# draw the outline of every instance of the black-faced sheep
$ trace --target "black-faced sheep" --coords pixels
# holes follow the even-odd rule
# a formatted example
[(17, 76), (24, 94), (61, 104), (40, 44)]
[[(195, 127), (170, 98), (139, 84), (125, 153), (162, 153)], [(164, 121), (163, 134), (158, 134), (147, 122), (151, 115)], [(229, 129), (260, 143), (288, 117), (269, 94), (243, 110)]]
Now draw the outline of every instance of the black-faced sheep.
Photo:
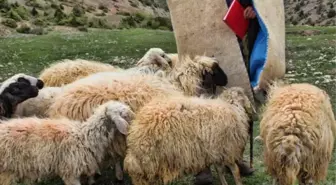
[(224, 175), (224, 166), (228, 166), (231, 170), (235, 179), (236, 184), (242, 185), (238, 167), (235, 161), (241, 161), (243, 157), (243, 152), (249, 137), (249, 122), (253, 112), (253, 108), (248, 98), (245, 94), (242, 88), (235, 87), (224, 91), (216, 99), (209, 99), (193, 97), (179, 96), (159, 97), (154, 99), (139, 110), (130, 127), (127, 138), (127, 150), (124, 162), (124, 168), (132, 178), (132, 182), (136, 185), (150, 185), (160, 183), (166, 184), (183, 175), (192, 173), (194, 174), (211, 165), (215, 165), (217, 170), (222, 184), (227, 184)]
[(10, 118), (12, 115), (17, 105), (29, 99), (37, 96), (38, 94), (39, 89), (43, 88), (44, 85), (42, 81), (36, 78), (21, 73), (16, 75), (15, 75), (3, 82), (0, 87), (0, 119), (5, 118)]
[(336, 123), (329, 97), (327, 93), (316, 86), (304, 83), (303, 84), (279, 85), (275, 83), (269, 93), (269, 99), (262, 115), (262, 119), (260, 125), (260, 136), (264, 145), (264, 160), (268, 173), (274, 178), (274, 184), (285, 185), (293, 185), (297, 178), (301, 184), (315, 184), (326, 178), (328, 166), (331, 159), (334, 141), (336, 136)]
[(94, 108), (107, 101), (112, 100), (122, 101), (131, 107), (135, 112), (142, 106), (153, 98), (172, 94), (198, 95), (203, 88), (202, 87), (205, 78), (209, 79), (210, 85), (206, 85), (206, 87), (211, 87), (211, 93), (215, 85), (225, 85), (227, 81), (225, 73), (219, 68), (217, 61), (208, 57), (201, 57), (194, 61), (189, 58), (182, 62), (181, 61), (181, 66), (177, 67), (166, 77), (159, 77), (151, 75), (142, 74), (120, 73), (114, 73), (104, 72), (95, 74), (79, 80), (66, 87), (62, 93), (58, 96), (56, 101), (49, 107), (49, 116), (53, 117), (62, 116), (67, 117), (71, 119), (83, 121), (91, 115)]
[(0, 125), (0, 181), (2, 185), (11, 185), (14, 181), (27, 182), (32, 182), (57, 175), (61, 177), (66, 185), (80, 185), (79, 179), (81, 175), (86, 175), (91, 176), (99, 170), (99, 165), (106, 155), (111, 144), (119, 141), (117, 137), (125, 137), (129, 123), (134, 118), (134, 113), (125, 105), (119, 102), (110, 101), (97, 108), (95, 112), (86, 122), (82, 123), (65, 119), (39, 119), (34, 117), (13, 119), (7, 121), (3, 121)]

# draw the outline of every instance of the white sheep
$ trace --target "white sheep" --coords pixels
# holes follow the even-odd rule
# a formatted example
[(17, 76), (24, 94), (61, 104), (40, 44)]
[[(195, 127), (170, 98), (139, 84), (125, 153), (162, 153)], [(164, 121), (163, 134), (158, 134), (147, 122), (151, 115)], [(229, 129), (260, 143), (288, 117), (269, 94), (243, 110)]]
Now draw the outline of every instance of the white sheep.
[(293, 185), (296, 179), (302, 184), (314, 184), (318, 183), (326, 178), (328, 167), (332, 156), (332, 152), (336, 135), (336, 123), (329, 96), (325, 91), (313, 85), (304, 83), (302, 84), (278, 85), (276, 82), (272, 87), (269, 93), (269, 98), (264, 110), (260, 124), (260, 137), (264, 145), (264, 161), (268, 172), (274, 179), (274, 184), (285, 185)]
[(134, 185), (149, 185), (159, 183), (157, 182), (166, 184), (183, 175), (193, 173), (197, 173), (203, 169), (211, 165), (215, 165), (222, 184), (227, 184), (223, 173), (225, 164), (231, 169), (237, 185), (242, 185), (238, 167), (235, 162), (243, 160), (243, 152), (249, 136), (249, 123), (253, 112), (253, 108), (248, 98), (245, 94), (242, 88), (234, 87), (222, 92), (218, 98), (212, 99), (199, 98), (195, 97), (177, 96), (159, 97), (154, 99), (141, 108), (138, 112), (130, 127), (127, 138), (127, 145), (126, 156), (124, 162), (124, 167), (126, 171), (131, 177)]
[(0, 118), (8, 118), (12, 117), (13, 111), (17, 106), (19, 104), (31, 98), (37, 97), (39, 89), (43, 88), (44, 83), (40, 80), (31, 76), (21, 73), (13, 76), (2, 83), (0, 87)]
[(57, 176), (61, 177), (66, 185), (80, 185), (79, 179), (81, 175), (86, 175), (91, 176), (99, 170), (99, 166), (106, 155), (112, 143), (120, 141), (117, 137), (125, 137), (129, 123), (133, 118), (134, 114), (127, 106), (119, 102), (110, 101), (97, 108), (95, 112), (87, 121), (83, 123), (66, 119), (41, 119), (33, 117), (25, 118), (19, 118), (1, 122), (0, 127), (0, 181), (2, 185), (11, 185), (14, 181), (33, 182), (48, 177)]
[[(39, 77), (44, 81), (46, 86), (57, 87), (65, 85), (92, 74), (100, 72), (121, 72), (126, 70), (124, 69), (100, 62), (95, 61), (91, 61), (80, 59), (72, 60), (66, 59), (59, 62), (54, 63), (47, 68), (42, 71)], [(138, 65), (132, 68), (128, 69), (135, 72), (146, 73), (154, 73), (159, 70), (166, 70), (170, 69), (169, 64), (170, 60), (162, 49), (158, 48), (152, 48), (147, 51), (145, 55), (139, 60)]]
[[(219, 68), (217, 61), (208, 57), (202, 57), (196, 58), (194, 62), (187, 56), (184, 61), (165, 78), (152, 75), (132, 73), (117, 73), (103, 72), (94, 74), (76, 81), (65, 87), (63, 92), (58, 96), (56, 101), (50, 106), (48, 115), (52, 117), (64, 116), (71, 119), (84, 121), (91, 115), (94, 108), (103, 103), (110, 100), (116, 100), (124, 102), (132, 108), (135, 112), (142, 106), (156, 96), (163, 96), (173, 94), (199, 95), (203, 86), (210, 87), (211, 91), (215, 85), (225, 85), (227, 81), (226, 74)], [(209, 79), (210, 85), (204, 84), (204, 79)]]

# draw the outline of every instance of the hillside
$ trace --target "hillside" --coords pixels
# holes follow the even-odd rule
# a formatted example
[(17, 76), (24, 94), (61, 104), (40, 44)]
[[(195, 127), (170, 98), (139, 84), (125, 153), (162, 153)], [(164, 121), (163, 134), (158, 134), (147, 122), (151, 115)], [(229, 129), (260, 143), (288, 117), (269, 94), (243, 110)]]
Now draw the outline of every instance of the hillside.
[(122, 28), (137, 27), (157, 29), (171, 29), (171, 24), (169, 18), (168, 8), (165, 0), (0, 0), (0, 30), (0, 36), (10, 34), (11, 31), (15, 31), (22, 33), (31, 33), (33, 28), (42, 34), (44, 30), (50, 29), (55, 26), (63, 26), (78, 27), (84, 31), (86, 27), (99, 28)]
[[(48, 30), (53, 29), (61, 29), (75, 27), (82, 31), (86, 31), (88, 27), (95, 28), (127, 28), (136, 27), (156, 29), (172, 30), (168, 8), (165, 0), (0, 0), (0, 36), (8, 35), (12, 32), (43, 34)], [(296, 25), (336, 25), (335, 19), (336, 15), (335, 9), (336, 5), (336, 0), (284, 0), (286, 11), (286, 23)]]
[(300, 25), (309, 25), (313, 26), (316, 25), (323, 26), (327, 26), (336, 25), (336, 1), (334, 0), (285, 0), (286, 18), (286, 20), (287, 24)]

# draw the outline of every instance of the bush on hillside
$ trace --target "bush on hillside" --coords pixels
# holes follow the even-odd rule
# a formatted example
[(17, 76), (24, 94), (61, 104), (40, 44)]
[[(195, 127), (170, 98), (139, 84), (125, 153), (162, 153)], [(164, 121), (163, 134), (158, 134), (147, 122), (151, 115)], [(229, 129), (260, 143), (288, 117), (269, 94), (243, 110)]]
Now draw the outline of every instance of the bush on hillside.
[(2, 11), (7, 12), (9, 9), (10, 11), (10, 3), (9, 5), (8, 0), (0, 0), (0, 10), (4, 10)]
[(336, 16), (336, 11), (334, 9), (330, 9), (327, 15), (328, 18), (332, 18)]
[(108, 24), (106, 19), (99, 18), (93, 17), (92, 17), (88, 24), (90, 26), (88, 27), (95, 28), (109, 28)]
[(18, 6), (14, 9), (22, 19), (27, 20), (29, 19), (29, 13), (27, 9), (23, 6), (19, 6), (21, 5)]
[(10, 9), (9, 13), (8, 11), (7, 13), (7, 17), (8, 17), (17, 21), (21, 21), (22, 20), (21, 16), (13, 9)]
[(29, 34), (41, 35), (45, 34), (45, 32), (43, 28), (41, 27), (37, 27), (32, 29), (29, 31)]
[(15, 20), (13, 19), (6, 19), (2, 21), (2, 24), (8, 27), (12, 28), (16, 28), (18, 26)]
[(46, 24), (45, 20), (42, 19), (42, 18), (38, 18), (34, 20), (33, 23), (34, 25), (39, 26), (46, 26)]
[(15, 30), (19, 33), (22, 33), (29, 34), (31, 29), (27, 24), (24, 24), (22, 25), (18, 28)]
[(79, 28), (78, 26), (78, 30), (84, 32), (88, 32), (88, 28), (84, 26), (80, 26)]
[(109, 9), (108, 8), (107, 6), (103, 4), (99, 4), (98, 8), (104, 12), (107, 13)]
[(129, 16), (125, 17), (122, 19), (120, 24), (119, 27), (124, 28), (132, 28), (136, 27), (154, 29), (158, 29), (162, 28), (166, 30), (167, 29), (172, 30), (172, 24), (170, 19), (169, 18), (161, 17), (153, 17), (153, 16), (140, 13), (136, 13)]
[(34, 16), (38, 16), (39, 13), (38, 12), (34, 6), (31, 12), (32, 15)]
[(77, 4), (73, 7), (72, 12), (72, 14), (77, 17), (81, 17), (85, 15), (85, 10), (81, 5)]

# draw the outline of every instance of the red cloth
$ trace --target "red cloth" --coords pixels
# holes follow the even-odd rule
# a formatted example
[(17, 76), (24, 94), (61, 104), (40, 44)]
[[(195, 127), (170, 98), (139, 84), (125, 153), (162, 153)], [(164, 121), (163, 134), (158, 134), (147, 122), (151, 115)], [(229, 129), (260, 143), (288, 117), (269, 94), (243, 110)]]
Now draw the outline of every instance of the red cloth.
[(244, 7), (237, 1), (239, 0), (234, 0), (228, 10), (223, 20), (237, 36), (241, 39), (246, 35), (248, 28), (249, 21), (244, 17)]

